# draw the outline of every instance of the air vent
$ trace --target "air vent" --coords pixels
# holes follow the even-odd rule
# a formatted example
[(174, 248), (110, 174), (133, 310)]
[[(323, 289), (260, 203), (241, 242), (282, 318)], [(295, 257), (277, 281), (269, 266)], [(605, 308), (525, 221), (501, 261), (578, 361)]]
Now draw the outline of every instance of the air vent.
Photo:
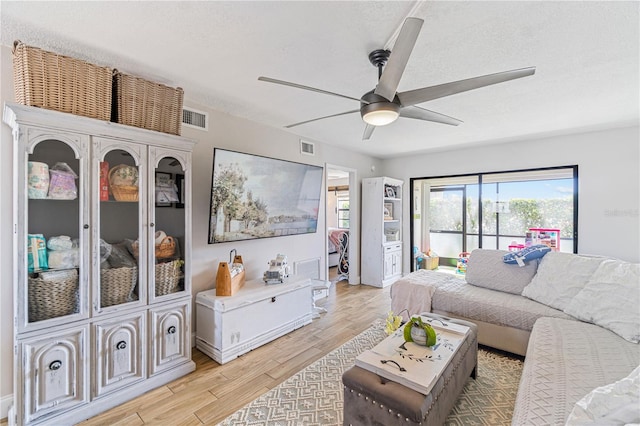
[(191, 109), (183, 108), (182, 121), (184, 125), (202, 130), (208, 130), (208, 115), (207, 113)]
[(296, 276), (301, 277), (307, 277), (313, 279), (320, 279), (320, 258), (313, 258), (311, 259), (303, 260), (294, 262), (294, 272)]
[(314, 144), (306, 141), (300, 140), (300, 145), (301, 153), (307, 155), (315, 155)]

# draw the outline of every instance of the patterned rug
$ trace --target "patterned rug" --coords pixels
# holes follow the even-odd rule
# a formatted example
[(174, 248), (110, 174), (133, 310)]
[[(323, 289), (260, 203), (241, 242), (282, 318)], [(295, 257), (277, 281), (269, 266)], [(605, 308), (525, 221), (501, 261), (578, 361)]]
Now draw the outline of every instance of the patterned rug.
[[(342, 425), (343, 386), (341, 380), (342, 373), (354, 364), (356, 356), (365, 350), (370, 349), (387, 336), (383, 329), (383, 322), (380, 322), (315, 362), (225, 419), (220, 425), (227, 426), (255, 426)], [(517, 390), (524, 362), (517, 359), (480, 349), (478, 356), (478, 378), (469, 380), (456, 405), (447, 419), (446, 425), (485, 425), (489, 426), (510, 425)]]

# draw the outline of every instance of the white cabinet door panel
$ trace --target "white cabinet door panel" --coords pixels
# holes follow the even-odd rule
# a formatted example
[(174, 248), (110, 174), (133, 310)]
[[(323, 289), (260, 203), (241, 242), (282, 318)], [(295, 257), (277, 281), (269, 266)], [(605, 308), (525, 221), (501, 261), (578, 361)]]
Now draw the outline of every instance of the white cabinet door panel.
[(190, 332), (188, 325), (190, 317), (190, 304), (186, 301), (184, 305), (155, 308), (149, 311), (150, 319), (150, 346), (152, 350), (150, 362), (150, 376), (170, 368), (175, 365), (183, 362), (191, 357)]
[(88, 402), (88, 394), (86, 385), (87, 369), (88, 363), (86, 359), (87, 326), (79, 329), (66, 331), (55, 337), (41, 337), (23, 341), (21, 345), (21, 351), (24, 358), (23, 369), (23, 392), (26, 422), (31, 422), (40, 418), (60, 412)]
[(94, 371), (94, 398), (144, 379), (145, 375), (145, 352), (145, 312), (139, 312), (128, 318), (120, 318), (99, 323), (94, 325), (94, 345), (96, 365)]

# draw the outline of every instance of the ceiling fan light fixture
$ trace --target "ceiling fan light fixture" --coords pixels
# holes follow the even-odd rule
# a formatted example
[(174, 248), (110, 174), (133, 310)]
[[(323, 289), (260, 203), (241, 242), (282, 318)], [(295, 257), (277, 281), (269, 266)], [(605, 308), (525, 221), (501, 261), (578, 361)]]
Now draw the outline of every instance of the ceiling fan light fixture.
[(374, 126), (382, 126), (387, 125), (395, 121), (399, 116), (400, 107), (396, 104), (392, 103), (374, 103), (372, 104), (364, 105), (361, 110), (362, 118), (367, 124)]

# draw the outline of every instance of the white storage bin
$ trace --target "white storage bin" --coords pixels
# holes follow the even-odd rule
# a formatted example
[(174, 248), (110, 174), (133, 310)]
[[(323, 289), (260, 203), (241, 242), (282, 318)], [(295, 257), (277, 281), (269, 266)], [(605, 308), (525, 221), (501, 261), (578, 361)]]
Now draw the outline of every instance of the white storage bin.
[(267, 285), (261, 280), (248, 281), (234, 296), (216, 296), (215, 289), (198, 293), (196, 297), (196, 347), (219, 363), (223, 364), (247, 352), (311, 322), (312, 316), (311, 279), (291, 276), (282, 284)]

